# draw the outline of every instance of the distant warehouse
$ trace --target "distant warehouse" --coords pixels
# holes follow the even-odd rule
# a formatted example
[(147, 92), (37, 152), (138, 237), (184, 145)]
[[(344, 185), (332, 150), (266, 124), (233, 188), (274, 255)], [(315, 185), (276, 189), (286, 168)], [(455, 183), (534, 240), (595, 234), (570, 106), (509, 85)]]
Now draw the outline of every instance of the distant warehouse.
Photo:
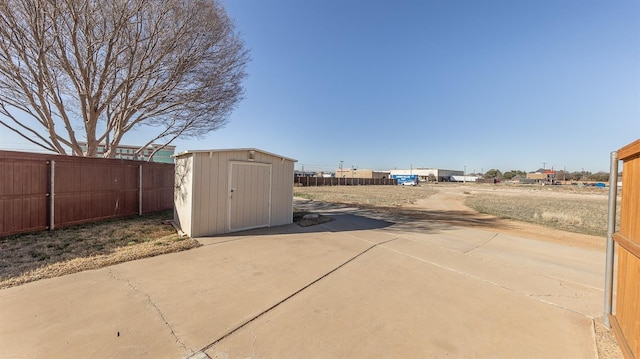
[(404, 170), (391, 170), (389, 171), (392, 176), (396, 176), (417, 175), (420, 182), (449, 182), (454, 181), (454, 176), (464, 177), (464, 171), (455, 170), (451, 170), (431, 168), (414, 168), (416, 169)]

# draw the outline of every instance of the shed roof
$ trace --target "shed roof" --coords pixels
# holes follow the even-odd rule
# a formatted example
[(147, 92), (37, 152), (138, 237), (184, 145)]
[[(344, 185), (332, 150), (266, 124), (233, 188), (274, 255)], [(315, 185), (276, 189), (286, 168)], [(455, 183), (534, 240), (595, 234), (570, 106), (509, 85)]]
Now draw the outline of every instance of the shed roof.
[(188, 150), (171, 156), (176, 158), (196, 153), (210, 153), (223, 152), (246, 151), (253, 151), (268, 155), (295, 162), (298, 160), (284, 156), (276, 154), (266, 151), (255, 148), (236, 148), (232, 149), (219, 149), (197, 150)]

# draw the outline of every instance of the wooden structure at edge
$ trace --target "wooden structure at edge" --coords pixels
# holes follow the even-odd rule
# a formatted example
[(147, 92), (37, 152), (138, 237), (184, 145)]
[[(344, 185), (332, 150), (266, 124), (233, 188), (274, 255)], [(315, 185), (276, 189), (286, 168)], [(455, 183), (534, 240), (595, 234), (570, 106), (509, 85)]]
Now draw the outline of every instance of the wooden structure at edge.
[(620, 228), (613, 236), (616, 246), (618, 264), (615, 314), (611, 316), (611, 323), (618, 342), (626, 359), (640, 359), (640, 139), (618, 150), (618, 159), (623, 161), (623, 176), (624, 184), (622, 190), (620, 221)]

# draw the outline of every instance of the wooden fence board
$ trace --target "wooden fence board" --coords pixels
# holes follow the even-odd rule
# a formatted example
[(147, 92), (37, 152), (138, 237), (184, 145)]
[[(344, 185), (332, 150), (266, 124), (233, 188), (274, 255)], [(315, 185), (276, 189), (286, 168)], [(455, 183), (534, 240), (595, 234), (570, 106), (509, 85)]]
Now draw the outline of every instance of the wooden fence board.
[(54, 227), (58, 227), (104, 219), (139, 214), (140, 190), (139, 185), (140, 165), (143, 169), (142, 212), (146, 213), (173, 208), (173, 183), (175, 169), (174, 165), (136, 161), (64, 156), (4, 151), (0, 151), (0, 236), (42, 230), (51, 226), (50, 219), (51, 166), (54, 161)]
[(37, 178), (46, 178), (47, 172), (47, 165), (45, 160), (25, 159), (8, 159), (0, 162), (0, 235), (7, 233), (15, 233), (23, 231), (34, 231), (46, 229), (46, 207), (47, 199), (46, 182), (38, 183)]
[(143, 197), (143, 204), (144, 212), (151, 212), (166, 208), (173, 208), (173, 200), (175, 173), (166, 171), (163, 166), (152, 165), (143, 167), (143, 188), (144, 192)]
[(618, 151), (619, 159), (623, 161), (623, 182), (621, 203), (620, 224), (619, 231), (612, 236), (616, 242), (617, 257), (618, 261), (616, 303), (614, 318), (616, 336), (623, 349), (623, 353), (627, 359), (640, 358), (640, 252), (637, 248), (640, 248), (640, 139), (624, 147)]

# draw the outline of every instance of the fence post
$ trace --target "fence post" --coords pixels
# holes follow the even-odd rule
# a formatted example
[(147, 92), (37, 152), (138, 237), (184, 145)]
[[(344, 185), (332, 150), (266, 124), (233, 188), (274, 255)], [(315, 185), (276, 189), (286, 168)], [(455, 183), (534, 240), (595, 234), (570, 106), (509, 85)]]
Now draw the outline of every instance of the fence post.
[(49, 230), (55, 230), (55, 161), (51, 159), (50, 164), (50, 177), (49, 200), (50, 208), (49, 217)]
[(143, 166), (141, 163), (139, 166), (139, 186), (138, 184), (139, 190), (139, 199), (138, 197), (139, 205), (139, 215), (142, 216), (143, 212)]
[(609, 186), (608, 214), (606, 250), (605, 287), (604, 310), (604, 315), (603, 322), (606, 327), (611, 328), (609, 317), (612, 313), (613, 282), (614, 252), (614, 246), (613, 235), (615, 232), (616, 208), (617, 194), (618, 168), (618, 161), (617, 152), (611, 152)]

